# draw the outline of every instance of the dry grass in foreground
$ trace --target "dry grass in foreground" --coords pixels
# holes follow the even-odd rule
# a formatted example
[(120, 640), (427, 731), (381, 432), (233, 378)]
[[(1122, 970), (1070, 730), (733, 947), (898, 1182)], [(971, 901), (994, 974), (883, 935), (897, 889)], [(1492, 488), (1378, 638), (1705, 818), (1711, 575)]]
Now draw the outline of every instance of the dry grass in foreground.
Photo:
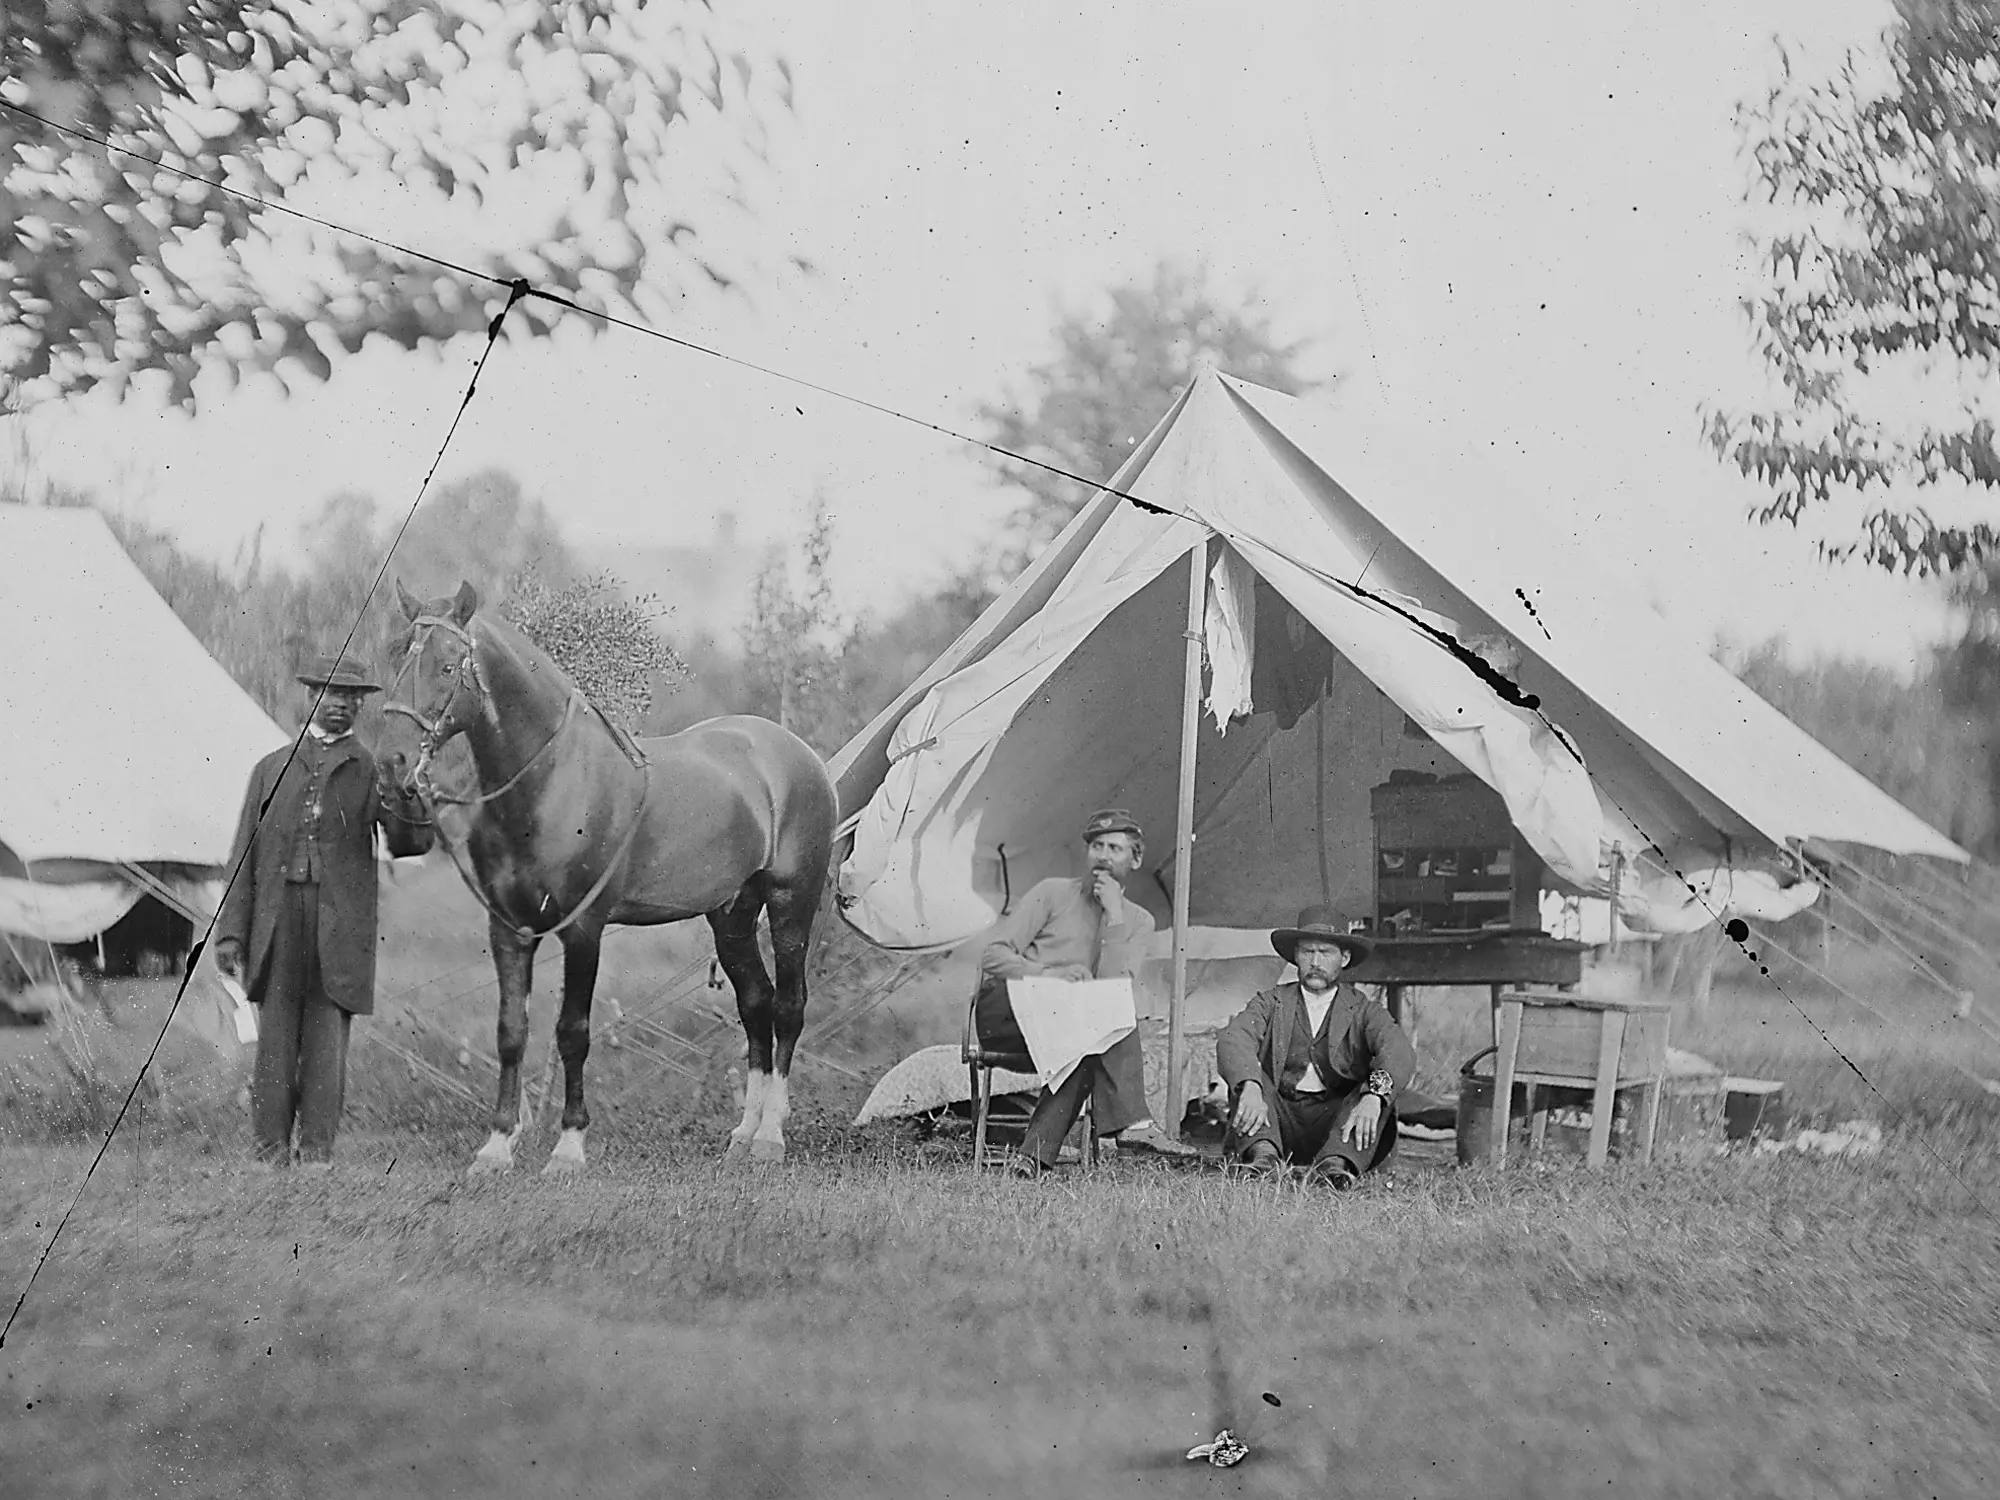
[[(935, 1146), (870, 1134), (824, 1142), (808, 1163), (730, 1176), (690, 1153), (608, 1146), (586, 1180), (465, 1183), (455, 1157), (391, 1135), (364, 1138), (333, 1177), (256, 1176), (156, 1145), (108, 1157), (0, 1358), (11, 1493), (42, 1495), (309, 1495), (332, 1483), (369, 1495), (1070, 1496), (1116, 1488), (1168, 1493), (1494, 1495), (1975, 1495), (1995, 1492), (2000, 1451), (1991, 1423), (2000, 1275), (1995, 1269), (1990, 1155), (1955, 1177), (1907, 1138), (1866, 1164), (1783, 1157), (1612, 1171), (1413, 1172), (1342, 1199), (1127, 1161), (1093, 1177), (1031, 1185), (975, 1179)], [(0, 1261), (17, 1280), (82, 1167), (81, 1151), (7, 1156)], [(1249, 1436), (1253, 1459), (1224, 1476), (1178, 1457), (1225, 1420)]]
[[(1995, 1104), (1960, 1069), (2000, 1073), (1962, 1027), (1906, 1004), (1893, 1027), (1816, 997), (1727, 993), (1707, 1018), (1676, 1017), (1676, 1038), (1738, 1071), (1787, 1078), (1801, 1113), (1881, 1120), (1887, 1144), (1872, 1161), (1743, 1156), (1587, 1173), (1567, 1162), (1500, 1174), (1408, 1165), (1356, 1195), (1338, 1199), (1127, 1159), (1101, 1173), (1029, 1185), (973, 1177), (959, 1148), (895, 1129), (847, 1130), (852, 1081), (806, 1074), (796, 1163), (737, 1176), (714, 1167), (726, 1113), (712, 1090), (664, 1091), (656, 1109), (626, 1111), (594, 1133), (592, 1171), (577, 1183), (463, 1180), (482, 1112), (437, 1100), (395, 1070), (362, 1081), (367, 1107), (332, 1177), (250, 1175), (236, 1165), (241, 1126), (227, 1103), (145, 1118), (108, 1153), (0, 1356), (1, 1492), (26, 1495), (449, 1495), (1066, 1497), (1108, 1492), (1275, 1495), (1968, 1496), (2000, 1493), (2000, 1443), (1992, 1419), (2000, 1325)], [(86, 1144), (0, 1153), (0, 1274), (17, 1290), (89, 1159)], [(1433, 1006), (1421, 1034), (1427, 1084), (1444, 1089), (1478, 1037), (1477, 1007)], [(1216, 1472), (1179, 1456), (1227, 1420), (1253, 1443), (1246, 1464)], [(1829, 1052), (1825, 1029), (1868, 1081)]]

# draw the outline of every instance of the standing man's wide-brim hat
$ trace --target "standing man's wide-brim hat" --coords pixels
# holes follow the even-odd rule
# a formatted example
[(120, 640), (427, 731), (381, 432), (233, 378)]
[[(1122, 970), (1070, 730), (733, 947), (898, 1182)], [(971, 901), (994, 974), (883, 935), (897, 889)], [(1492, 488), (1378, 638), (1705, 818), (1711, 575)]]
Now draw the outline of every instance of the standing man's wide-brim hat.
[(308, 687), (324, 689), (342, 689), (366, 692), (380, 692), (380, 685), (374, 682), (359, 668), (344, 659), (337, 659), (333, 654), (321, 654), (310, 668), (297, 673), (297, 680)]
[(1337, 909), (1329, 906), (1310, 906), (1299, 912), (1296, 926), (1274, 930), (1271, 934), (1272, 948), (1288, 963), (1294, 963), (1296, 946), (1300, 941), (1309, 939), (1334, 944), (1346, 950), (1351, 962), (1359, 962), (1373, 952), (1374, 942), (1367, 936), (1350, 932), (1348, 918)]

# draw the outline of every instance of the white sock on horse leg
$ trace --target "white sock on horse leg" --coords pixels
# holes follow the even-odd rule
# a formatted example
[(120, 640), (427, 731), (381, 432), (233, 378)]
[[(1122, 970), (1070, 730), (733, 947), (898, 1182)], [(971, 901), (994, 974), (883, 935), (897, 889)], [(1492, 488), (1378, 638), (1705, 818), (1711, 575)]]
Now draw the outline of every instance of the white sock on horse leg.
[(518, 1126), (514, 1132), (491, 1131), (487, 1141), (477, 1153), (475, 1162), (486, 1165), (512, 1167), (514, 1159), (513, 1148), (519, 1132)]
[(789, 1115), (788, 1080), (784, 1075), (772, 1075), (764, 1099), (762, 1121), (756, 1132), (756, 1140), (783, 1145), (783, 1127)]
[(748, 1141), (758, 1132), (765, 1109), (765, 1102), (772, 1075), (752, 1069), (746, 1079), (742, 1121), (731, 1133), (733, 1140)]

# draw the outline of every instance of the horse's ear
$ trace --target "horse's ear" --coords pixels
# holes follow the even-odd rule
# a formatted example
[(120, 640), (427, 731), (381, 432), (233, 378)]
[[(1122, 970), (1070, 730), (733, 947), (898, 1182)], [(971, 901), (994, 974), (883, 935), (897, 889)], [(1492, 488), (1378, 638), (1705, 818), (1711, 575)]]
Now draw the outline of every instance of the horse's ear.
[(462, 628), (468, 623), (477, 609), (479, 601), (477, 592), (469, 581), (462, 581), (453, 601), (453, 620)]
[(411, 620), (416, 619), (422, 612), (421, 602), (411, 595), (398, 577), (396, 584), (398, 601), (406, 617)]

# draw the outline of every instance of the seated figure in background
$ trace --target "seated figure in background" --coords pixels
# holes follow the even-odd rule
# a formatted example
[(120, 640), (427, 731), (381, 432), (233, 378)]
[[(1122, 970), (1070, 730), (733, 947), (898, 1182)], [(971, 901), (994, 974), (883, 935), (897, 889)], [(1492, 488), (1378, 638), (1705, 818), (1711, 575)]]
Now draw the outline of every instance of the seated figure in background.
[[(1007, 980), (1035, 976), (1082, 981), (1134, 973), (1156, 924), (1151, 914), (1124, 895), (1124, 882), (1140, 867), (1144, 835), (1125, 809), (1105, 809), (1091, 815), (1082, 833), (1088, 864), (1085, 878), (1057, 877), (1036, 883), (994, 930), (982, 956), (975, 1019), (982, 1044), (989, 1049), (1025, 1053), (1028, 1049), (1009, 1000)], [(1055, 1091), (1043, 1088), (1029, 1122), (1014, 1170), (1033, 1176), (1055, 1164), (1059, 1146), (1074, 1124), (1087, 1094), (1092, 1101), (1095, 1132), (1101, 1137), (1152, 1127), (1144, 1089), (1141, 1044), (1136, 1029), (1099, 1055), (1086, 1058)]]
[(1309, 1165), (1314, 1179), (1344, 1190), (1388, 1159), (1396, 1138), (1395, 1098), (1412, 1083), (1417, 1059), (1408, 1037), (1383, 1006), (1338, 980), (1341, 970), (1373, 949), (1370, 939), (1349, 932), (1346, 917), (1326, 906), (1302, 910), (1295, 927), (1274, 930), (1271, 941), (1279, 955), (1297, 968), (1297, 979), (1257, 994), (1217, 1037), (1216, 1067), (1234, 1098), (1224, 1160), (1274, 1172), (1286, 1161)]

